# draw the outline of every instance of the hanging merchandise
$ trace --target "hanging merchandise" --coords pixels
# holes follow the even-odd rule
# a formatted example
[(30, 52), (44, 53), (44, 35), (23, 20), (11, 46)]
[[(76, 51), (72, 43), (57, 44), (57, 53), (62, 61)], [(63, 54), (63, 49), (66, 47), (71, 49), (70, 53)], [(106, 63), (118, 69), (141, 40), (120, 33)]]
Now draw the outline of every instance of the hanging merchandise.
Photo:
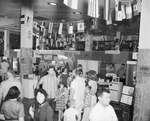
[(132, 11), (131, 2), (127, 2), (126, 5), (126, 17), (127, 19), (131, 19), (132, 17)]
[(52, 36), (53, 27), (53, 23), (51, 22), (49, 22), (48, 31), (48, 38), (51, 38)]
[(37, 28), (38, 24), (36, 21), (33, 21), (33, 36), (36, 36), (37, 30), (38, 26)]
[(85, 27), (84, 26), (84, 22), (81, 22), (77, 23), (77, 32), (79, 33), (84, 32)]
[(50, 45), (51, 43), (50, 47), (54, 47), (53, 46), (54, 41), (53, 38), (50, 39)]
[(93, 18), (92, 19), (90, 25), (90, 30), (94, 30), (97, 29), (97, 19)]
[(38, 22), (34, 21), (33, 22), (33, 27), (36, 31), (38, 27)]
[(62, 34), (63, 24), (64, 23), (59, 23), (59, 27), (58, 34), (61, 35)]
[(110, 18), (110, 0), (104, 0), (104, 20), (109, 20)]
[(99, 3), (98, 5), (98, 0), (88, 0), (88, 16), (95, 18), (99, 18), (99, 5), (98, 7)]
[(122, 19), (126, 19), (126, 18), (125, 5), (123, 3), (121, 6), (122, 15)]
[(120, 2), (117, 0), (115, 0), (115, 5), (116, 3), (115, 10), (115, 20), (118, 21), (122, 21), (122, 15), (121, 6), (121, 2)]
[(64, 2), (63, 3), (67, 6), (73, 9), (78, 9), (78, 0), (64, 0)]
[(73, 23), (69, 23), (68, 30), (68, 34), (73, 34)]
[(44, 32), (45, 26), (45, 22), (43, 20), (42, 23), (40, 27), (40, 31), (43, 32)]
[(106, 25), (108, 25), (112, 24), (112, 16), (111, 18), (112, 11), (110, 11), (109, 14), (109, 18), (110, 19), (106, 20)]
[(43, 33), (43, 37), (46, 37), (47, 30), (48, 29), (44, 28)]
[(139, 14), (137, 6), (137, 3), (133, 3), (133, 15), (135, 16)]
[(141, 12), (142, 2), (142, 0), (137, 0), (137, 6), (138, 12)]
[(141, 12), (141, 1), (139, 0), (138, 1), (134, 1), (133, 4), (133, 14), (134, 16), (139, 15), (139, 12)]

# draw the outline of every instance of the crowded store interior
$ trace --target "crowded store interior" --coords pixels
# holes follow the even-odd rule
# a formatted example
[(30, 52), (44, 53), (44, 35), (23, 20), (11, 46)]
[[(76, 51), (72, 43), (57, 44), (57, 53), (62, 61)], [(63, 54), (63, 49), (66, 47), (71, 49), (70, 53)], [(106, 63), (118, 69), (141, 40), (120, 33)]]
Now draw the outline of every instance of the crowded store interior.
[[(138, 120), (141, 118), (137, 118), (137, 111), (143, 119), (144, 116), (147, 118), (148, 109), (145, 114), (142, 114), (138, 109), (137, 104), (142, 102), (140, 96), (146, 92), (134, 91), (142, 88), (139, 81), (141, 78), (147, 79), (150, 72), (150, 67), (147, 61), (150, 60), (146, 55), (149, 51), (143, 52), (139, 51), (139, 47), (148, 47), (148, 45), (142, 45), (140, 41), (140, 32), (144, 27), (140, 25), (141, 19), (146, 13), (142, 15), (142, 11), (148, 11), (148, 6), (146, 9), (142, 8), (142, 4), (147, 5), (141, 0), (15, 0), (0, 0), (0, 120), (11, 121), (149, 121), (147, 120)], [(143, 84), (143, 91), (145, 85), (148, 89), (149, 84), (146, 80)], [(145, 61), (138, 61), (138, 56)], [(143, 75), (137, 78), (137, 77), (137, 73)]]

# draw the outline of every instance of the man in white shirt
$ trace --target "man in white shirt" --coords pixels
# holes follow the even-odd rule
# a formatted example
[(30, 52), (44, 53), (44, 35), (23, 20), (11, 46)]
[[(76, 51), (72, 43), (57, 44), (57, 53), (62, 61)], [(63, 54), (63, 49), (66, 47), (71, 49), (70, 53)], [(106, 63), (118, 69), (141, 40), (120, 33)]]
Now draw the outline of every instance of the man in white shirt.
[(93, 108), (90, 113), (89, 118), (90, 121), (118, 121), (116, 114), (113, 108), (109, 103), (110, 103), (110, 94), (109, 90), (108, 90), (104, 88), (105, 89), (98, 90), (97, 94), (98, 96), (98, 100), (99, 100), (98, 102)]
[(54, 100), (56, 96), (57, 92), (57, 86), (59, 82), (58, 83), (58, 78), (56, 76), (56, 72), (55, 74), (54, 67), (52, 66), (50, 66), (48, 70), (48, 74), (42, 77), (38, 83), (37, 86), (37, 88), (40, 88), (40, 85), (42, 85), (42, 88), (48, 93), (48, 97), (50, 100), (50, 104), (54, 110), (55, 107), (55, 103)]
[(9, 65), (6, 61), (5, 58), (0, 65), (1, 67), (1, 71), (2, 81), (6, 80), (7, 78), (7, 73)]
[(82, 70), (81, 69), (77, 69), (75, 72), (75, 79), (72, 81), (71, 86), (70, 94), (70, 98), (75, 100), (75, 105), (76, 103), (75, 109), (77, 109), (79, 114), (78, 113), (79, 119), (80, 121), (81, 115), (81, 111), (83, 107), (84, 100), (85, 88), (85, 79), (79, 75), (83, 74), (82, 73)]
[(76, 75), (75, 72), (76, 70), (81, 69), (82, 74), (83, 74), (82, 65), (80, 64), (78, 64), (77, 68), (72, 71), (72, 75), (75, 76)]

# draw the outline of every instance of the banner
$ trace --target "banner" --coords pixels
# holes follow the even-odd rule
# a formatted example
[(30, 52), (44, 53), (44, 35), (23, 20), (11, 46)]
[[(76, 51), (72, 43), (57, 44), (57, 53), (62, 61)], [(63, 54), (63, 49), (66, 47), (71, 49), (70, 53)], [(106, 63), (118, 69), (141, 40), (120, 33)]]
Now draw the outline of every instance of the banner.
[(80, 22), (78, 23), (77, 24), (77, 30), (80, 34), (80, 32), (84, 32), (84, 22)]
[(49, 22), (48, 31), (48, 37), (51, 38), (53, 29), (53, 23), (51, 22)]
[(73, 23), (69, 23), (68, 30), (68, 34), (73, 34)]
[(58, 34), (62, 35), (60, 34), (62, 34), (63, 24), (64, 23), (60, 23), (59, 26)]
[(106, 20), (106, 25), (108, 25), (112, 24), (112, 15), (111, 17), (112, 11), (110, 11), (109, 14), (109, 18), (110, 19)]
[(45, 26), (45, 22), (43, 20), (42, 23), (40, 27), (40, 31), (43, 32), (44, 32)]
[(67, 6), (73, 9), (78, 9), (78, 0), (64, 0), (64, 2), (63, 3)]
[(92, 18), (90, 26), (90, 30), (98, 29), (97, 28), (97, 19), (96, 18)]
[(142, 2), (142, 0), (137, 0), (137, 6), (138, 12), (141, 12)]
[(121, 6), (122, 15), (122, 19), (126, 19), (126, 15), (125, 6), (123, 3)]
[(104, 0), (104, 18), (105, 20), (109, 20), (110, 18), (110, 0)]
[(99, 3), (98, 5), (98, 0), (88, 0), (88, 16), (95, 18), (99, 18), (99, 5), (98, 7)]
[(118, 21), (122, 21), (122, 15), (121, 6), (121, 2), (120, 2), (117, 0), (115, 0), (116, 7), (115, 8), (115, 20)]
[(126, 17), (127, 19), (131, 19), (132, 17), (132, 11), (131, 2), (127, 2), (126, 5)]

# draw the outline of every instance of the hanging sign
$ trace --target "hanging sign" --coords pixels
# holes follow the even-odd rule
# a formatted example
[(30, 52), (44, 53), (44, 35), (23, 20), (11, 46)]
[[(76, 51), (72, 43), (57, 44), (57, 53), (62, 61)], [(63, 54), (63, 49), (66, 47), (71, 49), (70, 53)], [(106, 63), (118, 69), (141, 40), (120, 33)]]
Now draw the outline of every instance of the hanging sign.
[(120, 50), (107, 50), (106, 49), (105, 54), (120, 54)]
[(39, 50), (39, 54), (45, 54), (58, 55), (64, 55), (64, 51), (58, 50)]

